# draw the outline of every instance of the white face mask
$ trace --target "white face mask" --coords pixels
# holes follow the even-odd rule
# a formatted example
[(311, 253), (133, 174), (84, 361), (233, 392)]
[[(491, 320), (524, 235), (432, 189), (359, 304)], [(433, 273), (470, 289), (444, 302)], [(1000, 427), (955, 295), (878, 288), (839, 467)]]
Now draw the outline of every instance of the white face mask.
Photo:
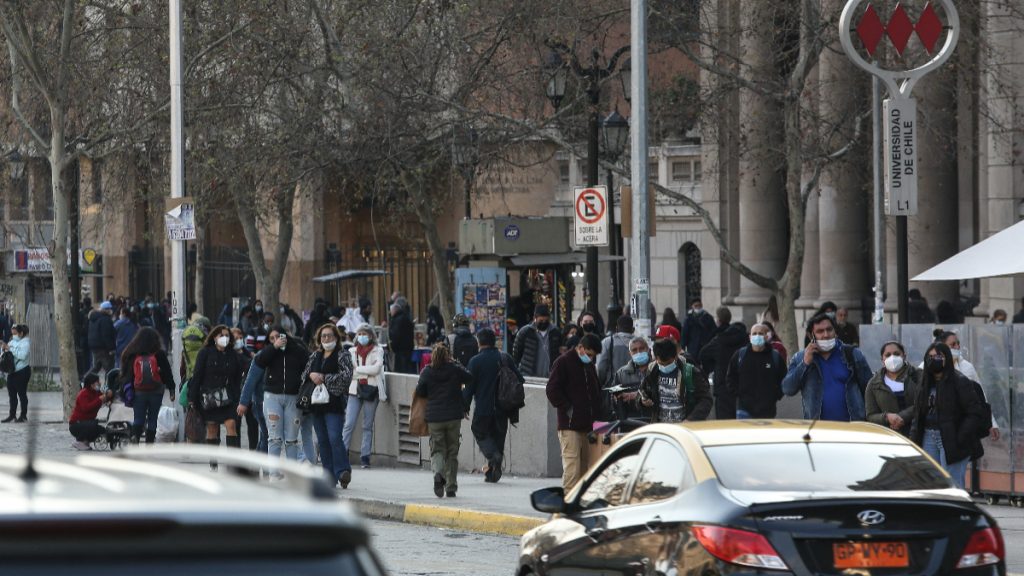
[(230, 342), (230, 338), (227, 336), (221, 336), (216, 338), (216, 345), (222, 348), (226, 348)]
[(240, 350), (244, 348), (244, 341), (240, 339), (235, 341), (234, 346), (235, 350)]
[(885, 359), (884, 362), (885, 368), (890, 372), (896, 373), (903, 368), (904, 364), (904, 360), (902, 356), (896, 355), (892, 355)]
[(324, 350), (330, 352), (328, 351), (333, 351), (336, 347), (337, 346), (337, 342), (333, 341), (329, 342), (323, 342), (321, 343)]
[(817, 344), (819, 348), (822, 352), (829, 352), (835, 348), (836, 344), (836, 339), (832, 339), (824, 340), (818, 340)]
[(953, 355), (954, 360), (959, 360), (962, 356), (962, 351), (959, 349), (951, 349), (952, 357)]

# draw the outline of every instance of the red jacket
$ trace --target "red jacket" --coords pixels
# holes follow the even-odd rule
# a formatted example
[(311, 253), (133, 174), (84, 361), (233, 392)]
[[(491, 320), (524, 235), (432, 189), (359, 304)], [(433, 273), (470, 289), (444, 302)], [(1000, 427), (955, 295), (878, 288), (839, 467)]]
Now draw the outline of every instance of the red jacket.
[(88, 387), (82, 389), (77, 396), (75, 405), (72, 413), (69, 419), (69, 423), (73, 423), (81, 421), (93, 420), (97, 418), (98, 412), (103, 403), (103, 394)]
[(574, 347), (558, 358), (552, 367), (546, 389), (546, 394), (551, 404), (557, 409), (558, 421), (558, 430), (569, 430), (589, 432), (593, 430), (593, 425), (601, 413), (602, 405), (602, 395), (594, 362), (584, 365)]

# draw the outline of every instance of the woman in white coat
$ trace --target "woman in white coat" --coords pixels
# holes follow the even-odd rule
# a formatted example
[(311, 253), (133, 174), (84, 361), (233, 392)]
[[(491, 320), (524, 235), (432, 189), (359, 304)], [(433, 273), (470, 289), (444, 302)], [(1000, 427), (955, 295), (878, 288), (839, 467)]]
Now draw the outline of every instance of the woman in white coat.
[(350, 351), (354, 368), (349, 392), (343, 438), (345, 446), (351, 448), (351, 437), (362, 410), (362, 437), (360, 449), (361, 468), (369, 468), (372, 445), (375, 412), (380, 401), (387, 402), (387, 392), (384, 374), (384, 352), (377, 342), (372, 327), (364, 323), (356, 331), (355, 345)]

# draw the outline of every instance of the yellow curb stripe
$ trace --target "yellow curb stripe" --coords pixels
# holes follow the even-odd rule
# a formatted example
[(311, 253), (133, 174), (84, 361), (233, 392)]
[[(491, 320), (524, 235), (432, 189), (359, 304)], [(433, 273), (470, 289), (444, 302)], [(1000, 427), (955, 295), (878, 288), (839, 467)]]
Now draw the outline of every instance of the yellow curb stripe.
[(530, 530), (544, 523), (545, 519), (507, 514), (483, 512), (445, 507), (413, 504), (409, 504), (405, 506), (404, 521), (410, 523), (477, 532), (499, 534), (518, 537)]

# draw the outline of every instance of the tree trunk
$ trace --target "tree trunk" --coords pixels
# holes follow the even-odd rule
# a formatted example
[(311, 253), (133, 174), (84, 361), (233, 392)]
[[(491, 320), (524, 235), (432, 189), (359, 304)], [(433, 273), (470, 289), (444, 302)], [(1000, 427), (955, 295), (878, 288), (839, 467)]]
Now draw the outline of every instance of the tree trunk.
[(425, 239), (432, 256), (432, 267), (437, 285), (439, 305), (447, 329), (452, 329), (451, 321), (454, 316), (454, 307), (453, 300), (454, 290), (452, 286), (447, 264), (446, 249), (442, 242), (437, 228), (436, 219), (427, 202), (417, 202), (416, 214), (424, 232)]
[(74, 313), (70, 288), (69, 268), (67, 261), (69, 228), (69, 200), (62, 173), (66, 163), (63, 104), (56, 101), (51, 108), (51, 145), (49, 157), (51, 172), (51, 189), (54, 207), (54, 234), (49, 250), (52, 267), (53, 296), (54, 300), (53, 318), (57, 331), (62, 396), (63, 416), (66, 420), (71, 414), (79, 388), (74, 325)]
[(237, 212), (247, 243), (250, 261), (253, 267), (259, 292), (256, 296), (263, 300), (264, 310), (277, 311), (279, 307), (280, 289), (286, 267), (294, 230), (292, 210), (293, 211), (295, 194), (301, 189), (297, 184), (294, 189), (282, 194), (276, 204), (278, 209), (277, 215), (278, 229), (276, 248), (272, 267), (268, 267), (263, 251), (257, 214), (248, 198), (240, 197), (236, 199)]

